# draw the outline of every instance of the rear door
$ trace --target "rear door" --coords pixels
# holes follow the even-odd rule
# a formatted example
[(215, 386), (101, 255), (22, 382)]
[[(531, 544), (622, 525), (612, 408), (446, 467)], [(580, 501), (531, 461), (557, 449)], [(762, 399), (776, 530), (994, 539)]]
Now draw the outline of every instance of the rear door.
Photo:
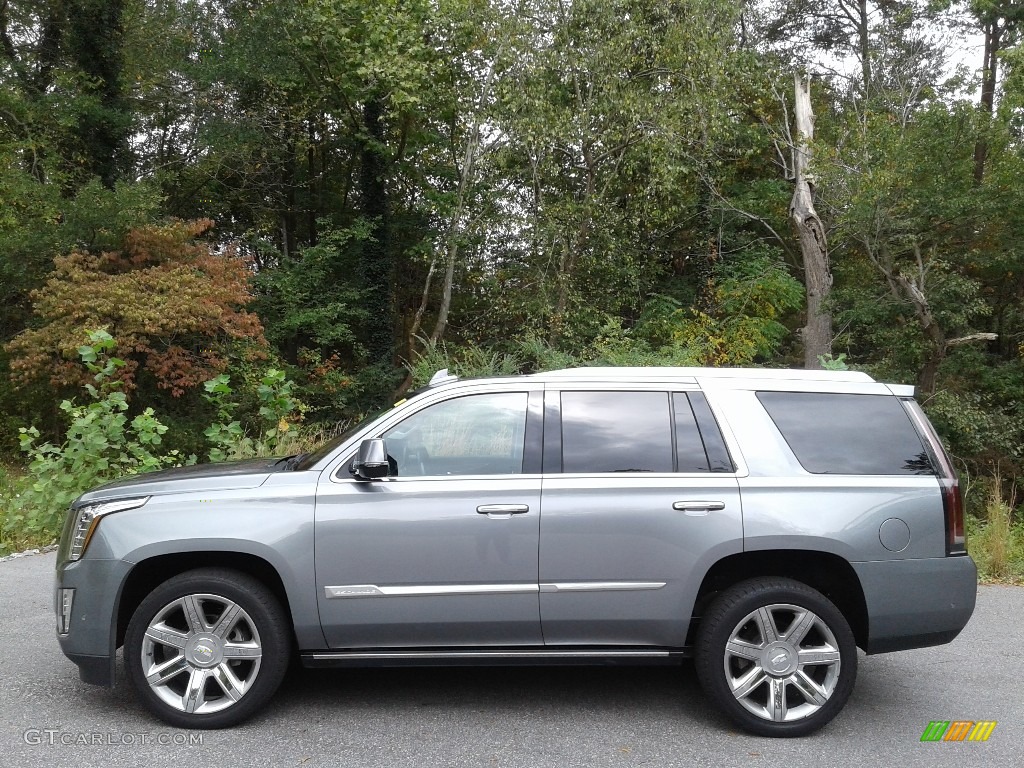
[(684, 645), (695, 594), (709, 565), (724, 556), (742, 551), (742, 519), (736, 472), (712, 413), (701, 391), (662, 388), (568, 387), (546, 391), (543, 506), (540, 529), (539, 585), (542, 628), (546, 645), (613, 645), (677, 647)]

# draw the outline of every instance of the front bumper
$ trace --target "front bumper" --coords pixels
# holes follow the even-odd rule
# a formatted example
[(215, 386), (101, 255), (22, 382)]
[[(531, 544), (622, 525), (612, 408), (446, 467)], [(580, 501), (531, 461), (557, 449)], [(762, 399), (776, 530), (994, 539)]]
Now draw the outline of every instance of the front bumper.
[(867, 653), (872, 654), (943, 644), (952, 641), (966, 625), (974, 610), (977, 593), (977, 569), (972, 559), (967, 555), (935, 558), (864, 562), (853, 562), (852, 566), (859, 577), (864, 592), (869, 622)]
[(133, 565), (124, 561), (86, 558), (75, 562), (58, 563), (54, 596), (56, 613), (60, 611), (59, 590), (70, 588), (76, 590), (66, 633), (57, 632), (57, 638), (63, 653), (79, 667), (80, 678), (87, 683), (114, 687), (114, 665), (117, 636), (117, 607), (122, 586)]

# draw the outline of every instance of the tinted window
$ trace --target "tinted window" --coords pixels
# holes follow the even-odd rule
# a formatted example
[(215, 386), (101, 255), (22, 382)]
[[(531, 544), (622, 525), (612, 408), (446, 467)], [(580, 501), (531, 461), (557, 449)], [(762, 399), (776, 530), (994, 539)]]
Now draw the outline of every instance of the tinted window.
[(398, 477), (450, 475), (489, 475), (522, 473), (527, 405), (527, 392), (483, 394), (458, 398), (435, 404), (412, 415), (382, 435), (386, 440), (389, 455), (397, 465)]
[[(697, 392), (689, 392), (688, 398), (702, 438), (711, 472), (734, 472), (735, 468), (718, 424), (703, 393)], [(682, 395), (676, 395), (677, 399)]]
[(673, 472), (672, 431), (668, 392), (562, 392), (561, 397), (563, 471), (571, 473), (626, 472)]
[(906, 474), (932, 474), (933, 470), (922, 443), (898, 399), (890, 396), (816, 393), (760, 392), (758, 397), (804, 468), (813, 473), (881, 475)]
[(676, 392), (673, 396), (674, 408), (674, 424), (676, 441), (677, 467), (678, 472), (708, 472), (708, 458), (689, 399), (686, 394)]

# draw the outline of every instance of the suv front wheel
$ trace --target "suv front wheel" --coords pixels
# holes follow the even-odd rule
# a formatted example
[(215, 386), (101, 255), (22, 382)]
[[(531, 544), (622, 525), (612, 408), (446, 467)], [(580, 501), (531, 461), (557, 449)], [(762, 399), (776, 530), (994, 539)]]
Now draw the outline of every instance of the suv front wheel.
[(123, 647), (128, 677), (139, 698), (153, 713), (171, 725), (186, 728), (224, 728), (239, 723), (265, 704), (277, 689), (287, 669), (290, 650), (290, 625), (277, 599), (261, 582), (243, 573), (225, 569), (204, 568), (176, 575), (153, 590), (140, 604), (129, 623)]
[(799, 581), (773, 577), (747, 580), (727, 589), (714, 601), (702, 619), (697, 635), (696, 671), (704, 689), (717, 705), (745, 730), (759, 735), (789, 737), (806, 735), (825, 725), (840, 711), (851, 693), (856, 675), (857, 655), (854, 637), (844, 616), (824, 595)]

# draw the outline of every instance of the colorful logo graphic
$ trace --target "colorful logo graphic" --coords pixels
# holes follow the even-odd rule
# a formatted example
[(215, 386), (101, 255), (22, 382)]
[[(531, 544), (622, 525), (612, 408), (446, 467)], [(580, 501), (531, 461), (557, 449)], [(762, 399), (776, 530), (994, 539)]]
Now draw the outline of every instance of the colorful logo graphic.
[(925, 729), (921, 737), (921, 742), (954, 741), (958, 742), (967, 741), (987, 741), (997, 725), (997, 721), (931, 721)]

